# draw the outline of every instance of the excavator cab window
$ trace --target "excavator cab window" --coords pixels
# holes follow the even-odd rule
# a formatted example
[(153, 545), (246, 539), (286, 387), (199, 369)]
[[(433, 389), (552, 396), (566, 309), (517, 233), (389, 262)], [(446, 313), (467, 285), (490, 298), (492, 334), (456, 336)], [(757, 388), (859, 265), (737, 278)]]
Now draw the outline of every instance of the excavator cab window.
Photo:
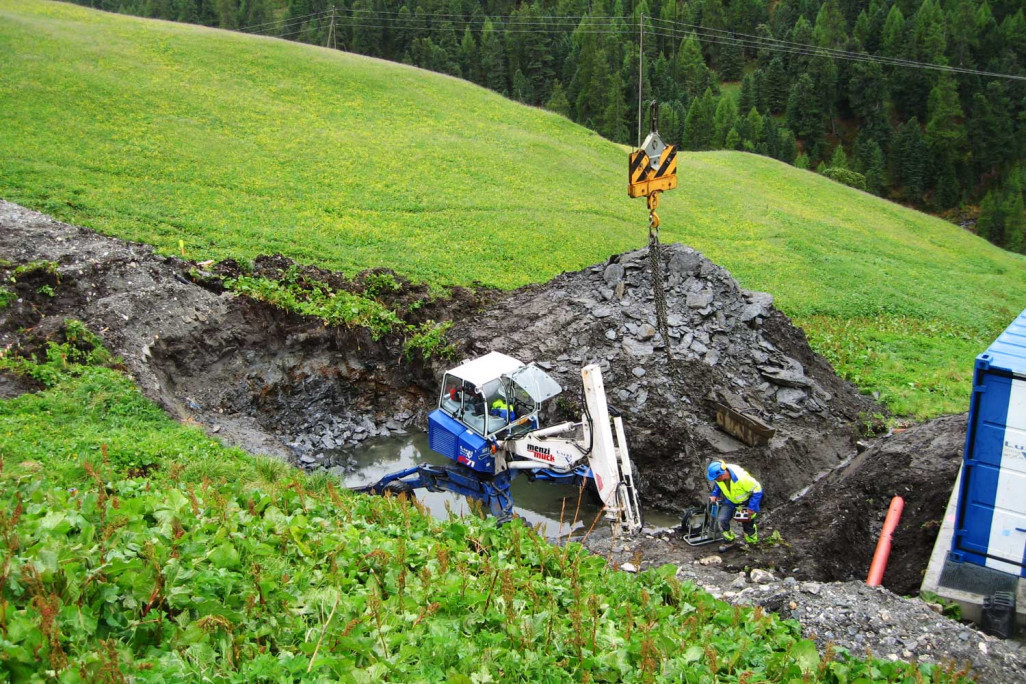
[(485, 384), (482, 389), (485, 397), (485, 404), (487, 408), (487, 421), (486, 434), (490, 435), (505, 428), (512, 418), (512, 405), (507, 399), (506, 392), (501, 379), (495, 379)]
[[(514, 367), (508, 374), (504, 373), (511, 364), (506, 364), (507, 368), (486, 369), (486, 373), (481, 373), (480, 368), (470, 369), (465, 365), (444, 376), (439, 401), (440, 409), (470, 429), (485, 437), (494, 436), (501, 439), (524, 434), (539, 427), (538, 414), (544, 401), (560, 392), (561, 388), (555, 380), (535, 365)], [(486, 381), (488, 370), (497, 373)], [(464, 379), (468, 376), (474, 378), (478, 384)], [(510, 358), (513, 364), (519, 363)]]
[(439, 405), (442, 410), (480, 433), (484, 435), (486, 408), (484, 398), (475, 385), (450, 374), (446, 374), (443, 381), (443, 385)]

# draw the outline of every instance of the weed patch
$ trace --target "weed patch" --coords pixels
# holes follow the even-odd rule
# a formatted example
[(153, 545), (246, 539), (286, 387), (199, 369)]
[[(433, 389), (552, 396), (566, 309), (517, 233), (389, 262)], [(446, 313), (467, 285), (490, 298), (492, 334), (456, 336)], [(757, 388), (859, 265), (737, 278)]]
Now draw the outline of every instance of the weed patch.
[(189, 484), (118, 478), (110, 465), (87, 465), (84, 483), (70, 490), (45, 479), (3, 472), (0, 513), (5, 654), (0, 672), (17, 680), (51, 671), (58, 677), (75, 674), (94, 681), (105, 672), (132, 678), (216, 678), (228, 681), (276, 681), (302, 678), (354, 681), (672, 681), (729, 678), (744, 671), (753, 679), (785, 681), (814, 676), (819, 681), (908, 681), (916, 677), (951, 683), (961, 679), (934, 666), (857, 660), (841, 654), (822, 659), (811, 641), (801, 639), (797, 623), (719, 602), (690, 584), (677, 582), (672, 565), (634, 575), (614, 571), (575, 543), (554, 547), (518, 521), (500, 528), (493, 517), (437, 522), (399, 499), (355, 496), (332, 489), (316, 493), (298, 479), (289, 486), (247, 491), (236, 482)]

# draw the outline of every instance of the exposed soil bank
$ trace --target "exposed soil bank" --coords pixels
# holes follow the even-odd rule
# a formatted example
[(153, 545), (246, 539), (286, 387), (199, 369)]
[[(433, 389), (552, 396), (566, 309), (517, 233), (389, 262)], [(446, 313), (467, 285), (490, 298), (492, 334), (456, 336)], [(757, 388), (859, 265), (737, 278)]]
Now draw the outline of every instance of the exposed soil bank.
[[(407, 282), (387, 301), (412, 323), (428, 318), (455, 321), (449, 337), (466, 357), (494, 349), (547, 367), (567, 389), (555, 412), (569, 416), (577, 410), (581, 365), (601, 363), (610, 401), (623, 411), (646, 502), (678, 511), (705, 499), (704, 465), (714, 458), (740, 463), (759, 477), (767, 491), (763, 538), (776, 529), (787, 544), (726, 553), (721, 562), (729, 569), (766, 568), (791, 581), (767, 582), (789, 598), (764, 601), (768, 608), (800, 618), (808, 631), (857, 651), (868, 646), (879, 656), (969, 659), (984, 681), (1021, 681), (1026, 672), (1014, 649), (952, 623), (958, 632), (930, 629), (937, 637), (921, 641), (908, 630), (927, 624), (918, 609), (945, 623), (918, 601), (906, 613), (886, 607), (897, 598), (853, 583), (832, 584), (818, 594), (802, 590), (797, 582), (863, 579), (887, 502), (893, 493), (906, 497), (906, 509), (885, 583), (899, 593), (915, 593), (957, 468), (965, 418), (941, 419), (879, 441), (857, 456), (867, 419), (883, 410), (835, 375), (766, 294), (743, 291), (728, 273), (687, 247), (675, 245), (664, 250), (672, 368), (656, 329), (647, 249), (612, 257), (610, 262), (511, 293), (457, 291), (452, 299), (408, 306), (426, 293)], [(65, 318), (81, 319), (120, 357), (146, 393), (178, 418), (197, 421), (229, 443), (311, 468), (330, 467), (332, 449), (375, 436), (423, 428), (445, 361), (422, 364), (403, 360), (400, 338), (371, 339), (365, 331), (338, 329), (224, 292), (192, 262), (155, 255), (149, 247), (108, 238), (0, 201), (0, 276), (10, 276), (18, 265), (41, 260), (56, 262), (55, 272), (40, 269), (11, 284), (19, 299), (0, 311), (0, 348), (27, 354), (58, 333)], [(690, 548), (668, 533), (653, 534), (623, 546), (596, 535), (592, 547), (617, 562), (678, 563), (686, 574), (709, 569), (692, 563), (711, 554), (709, 547)], [(776, 428), (766, 446), (749, 447), (715, 427), (716, 403), (753, 413)], [(703, 580), (723, 596), (733, 591), (738, 600), (762, 601), (761, 593), (741, 591), (752, 579), (722, 574)], [(310, 278), (359, 290), (361, 281), (304, 268)], [(20, 379), (0, 376), (0, 398), (35, 389)], [(289, 261), (269, 257), (256, 263), (257, 272), (271, 276), (289, 267)], [(804, 607), (809, 596), (830, 598), (820, 614)], [(877, 629), (868, 621), (886, 609), (895, 618)], [(810, 484), (807, 494), (791, 504), (787, 498)], [(217, 266), (230, 275), (233, 264)]]

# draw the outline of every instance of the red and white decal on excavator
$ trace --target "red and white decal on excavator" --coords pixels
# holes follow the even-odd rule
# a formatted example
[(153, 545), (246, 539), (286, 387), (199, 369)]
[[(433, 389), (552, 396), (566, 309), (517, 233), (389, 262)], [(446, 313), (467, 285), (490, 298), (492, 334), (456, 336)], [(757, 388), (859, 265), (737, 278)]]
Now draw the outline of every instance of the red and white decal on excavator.
[(531, 444), (528, 444), (527, 449), (530, 454), (535, 458), (549, 462), (555, 462), (555, 458), (551, 453), (551, 449)]

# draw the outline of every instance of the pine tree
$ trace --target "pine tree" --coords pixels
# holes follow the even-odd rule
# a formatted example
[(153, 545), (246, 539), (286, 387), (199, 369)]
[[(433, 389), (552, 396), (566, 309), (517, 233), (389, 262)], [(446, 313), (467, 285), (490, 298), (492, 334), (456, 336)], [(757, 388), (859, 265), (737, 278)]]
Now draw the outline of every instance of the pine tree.
[(832, 156), (829, 166), (830, 168), (843, 169), (848, 169), (848, 159), (843, 147), (843, 145), (837, 145)]
[(720, 52), (719, 69), (719, 76), (722, 81), (736, 81), (741, 78), (744, 66), (744, 54), (742, 46), (740, 42), (735, 42), (721, 46)]
[(551, 96), (545, 106), (546, 109), (562, 115), (568, 118), (571, 116), (570, 105), (562, 86), (560, 82), (557, 80), (552, 90)]
[(964, 117), (954, 79), (944, 72), (938, 80), (937, 84), (931, 91), (928, 106), (928, 122), (926, 128), (925, 143), (930, 153), (935, 182), (935, 204), (940, 208), (948, 208), (957, 203), (960, 194), (956, 176), (956, 166), (963, 162), (966, 152), (966, 132), (961, 122)]
[(682, 84), (683, 89), (691, 100), (696, 98), (711, 86), (711, 77), (703, 57), (699, 43), (695, 34), (691, 33), (681, 44), (675, 62), (675, 69), (678, 81)]
[(853, 37), (856, 42), (856, 49), (862, 50), (868, 52), (870, 51), (869, 45), (873, 42), (872, 25), (868, 14), (864, 10), (859, 13), (852, 32)]
[(606, 97), (607, 105), (602, 114), (599, 131), (605, 137), (615, 142), (626, 143), (628, 139), (626, 121), (627, 109), (623, 92), (623, 82), (619, 71), (614, 71), (608, 81), (608, 89)]
[[(673, 71), (670, 63), (661, 52), (648, 70), (654, 98), (660, 102), (669, 102), (677, 97), (678, 86), (673, 77)], [(625, 59), (631, 66), (630, 73), (634, 76), (632, 92), (636, 92), (637, 83), (636, 77), (637, 52)]]
[(1011, 161), (1017, 153), (1013, 124), (1010, 114), (1010, 103), (1005, 93), (1005, 85), (997, 81), (991, 81), (984, 92), (974, 93), (971, 109), (971, 115), (967, 121), (969, 142), (975, 174), (980, 178), (994, 170), (999, 170)]
[(568, 96), (574, 106), (575, 120), (596, 130), (607, 106), (606, 96), (609, 90), (609, 67), (606, 56), (600, 44), (596, 33), (589, 31), (587, 21), (583, 20), (574, 37), (577, 47), (576, 69), (569, 87)]
[(1018, 11), (1005, 17), (1000, 26), (1007, 48), (1017, 55), (1022, 55), (1026, 54), (1026, 15), (1020, 6)]
[(884, 156), (880, 147), (876, 142), (871, 140), (866, 144), (869, 149), (867, 154), (868, 160), (863, 172), (865, 179), (867, 191), (879, 196), (885, 184), (885, 175)]
[[(809, 44), (813, 42), (813, 28), (811, 24), (805, 17), (801, 15), (788, 34), (787, 40), (799, 44)], [(788, 53), (787, 59), (788, 73), (792, 82), (802, 74), (807, 72), (811, 59), (808, 55), (801, 52)]]
[(684, 136), (683, 143), (686, 149), (693, 150), (703, 150), (710, 149), (714, 133), (714, 101), (711, 89), (707, 88), (700, 98), (693, 100), (685, 121)]
[(917, 118), (914, 117), (894, 130), (890, 147), (890, 177), (893, 185), (904, 189), (903, 195), (906, 199), (921, 201), (926, 185), (926, 172), (929, 153), (923, 138), (922, 132)]
[(527, 78), (518, 67), (514, 75), (513, 84), (512, 97), (520, 102), (529, 103), (533, 101), (533, 93), (531, 85)]
[(904, 51), (905, 31), (905, 20), (901, 10), (897, 5), (893, 5), (889, 12), (882, 32), (880, 48), (883, 56), (895, 58), (902, 56)]
[(940, 77), (936, 86), (931, 90), (928, 105), (928, 120), (926, 128), (926, 141), (931, 150), (953, 160), (958, 159), (964, 151), (966, 133), (960, 122), (964, 117), (954, 79), (949, 74), (945, 73)]
[(714, 134), (712, 145), (714, 149), (724, 148), (728, 132), (734, 127), (738, 114), (736, 105), (733, 97), (727, 93), (719, 98), (716, 108), (714, 118)]
[(779, 159), (785, 163), (797, 165), (796, 160), (798, 153), (798, 148), (796, 139), (792, 131), (784, 127), (780, 132)]
[(766, 72), (765, 83), (765, 91), (767, 103), (770, 112), (774, 114), (784, 112), (787, 106), (789, 91), (787, 76), (783, 58), (776, 55), (770, 62)]
[(934, 198), (934, 204), (936, 208), (941, 210), (951, 208), (958, 204), (960, 197), (960, 193), (958, 183), (956, 178), (954, 165), (950, 158), (945, 158), (941, 166), (936, 172), (936, 180)]
[[(360, 22), (353, 26), (352, 49), (356, 53), (373, 56), (382, 56), (381, 49), (384, 44), (384, 30), (374, 22)], [(373, 0), (356, 0), (353, 4), (353, 12), (374, 12)], [(303, 15), (293, 15), (298, 19)]]
[(824, 135), (822, 113), (819, 107), (819, 97), (814, 83), (808, 74), (802, 73), (791, 89), (787, 107), (787, 120), (789, 128), (798, 136), (810, 144), (816, 144)]
[(451, 22), (442, 22), (435, 32), (435, 44), (437, 48), (434, 52), (434, 64), (431, 68), (439, 72), (459, 77), (463, 76), (459, 62), (461, 47), (454, 27)]
[(727, 25), (731, 27), (738, 32), (751, 35), (756, 33), (760, 24), (764, 24), (768, 19), (767, 4), (761, 0), (731, 0), (727, 12)]
[[(701, 0), (701, 28), (710, 29), (715, 33), (728, 29), (727, 14), (724, 5), (724, 0)], [(725, 46), (718, 43), (706, 43), (705, 47), (711, 63), (717, 66), (720, 64), (720, 56)]]
[(832, 49), (842, 48), (846, 46), (848, 31), (847, 23), (836, 0), (827, 0), (821, 6), (817, 15), (813, 34), (813, 38), (817, 46)]
[(732, 126), (725, 137), (725, 149), (732, 150), (737, 150), (741, 145), (741, 137), (737, 129)]
[(460, 46), (459, 60), (462, 73), (465, 78), (477, 83), (481, 83), (481, 78), (477, 46), (469, 26), (465, 30)]
[(818, 108), (822, 118), (828, 119), (833, 128), (834, 122), (833, 116), (836, 106), (838, 87), (838, 69), (834, 60), (830, 57), (817, 55), (809, 62), (808, 73), (813, 82), (815, 95), (818, 99)]
[(978, 235), (996, 244), (1000, 245), (1005, 242), (1005, 225), (1006, 221), (1005, 206), (1000, 193), (994, 190), (987, 192), (981, 204), (981, 210), (976, 225), (976, 231)]
[(847, 92), (848, 99), (852, 112), (863, 122), (871, 121), (876, 116), (883, 113), (884, 103), (887, 99), (886, 90), (886, 82), (884, 78), (882, 66), (877, 62), (856, 61), (850, 65), (850, 71)]
[(507, 87), (505, 65), (505, 57), (501, 36), (490, 19), (486, 19), (482, 28), (480, 48), (480, 61), (482, 77), (485, 87), (500, 93), (507, 93)]
[(552, 35), (537, 28), (544, 23), (541, 10), (538, 4), (523, 4), (512, 14), (507, 35), (506, 53), (511, 72), (519, 68), (528, 80), (527, 88), (532, 95), (532, 99), (525, 101), (534, 102), (549, 92), (550, 84), (556, 75), (553, 66)]
[(756, 90), (755, 81), (751, 73), (746, 75), (743, 80), (738, 100), (738, 110), (742, 112), (746, 112), (753, 107), (757, 107), (759, 98)]
[(680, 135), (680, 131), (683, 124), (684, 116), (681, 113), (677, 102), (673, 101), (660, 106), (659, 113), (659, 119), (660, 135), (667, 144), (679, 145), (681, 140)]
[(973, 4), (970, 0), (950, 0), (947, 9), (946, 27), (948, 32), (948, 48), (947, 53), (951, 59), (951, 64), (958, 67), (971, 68), (976, 65), (974, 55), (980, 44), (980, 34), (977, 29)]
[(742, 130), (740, 132), (744, 143), (754, 151), (765, 141), (764, 134), (764, 119), (755, 107), (751, 107), (743, 122)]
[(1007, 250), (1019, 253), (1026, 253), (1026, 215), (1024, 215), (1024, 204), (1021, 190), (1015, 185), (1010, 191), (1005, 213), (1006, 217)]

